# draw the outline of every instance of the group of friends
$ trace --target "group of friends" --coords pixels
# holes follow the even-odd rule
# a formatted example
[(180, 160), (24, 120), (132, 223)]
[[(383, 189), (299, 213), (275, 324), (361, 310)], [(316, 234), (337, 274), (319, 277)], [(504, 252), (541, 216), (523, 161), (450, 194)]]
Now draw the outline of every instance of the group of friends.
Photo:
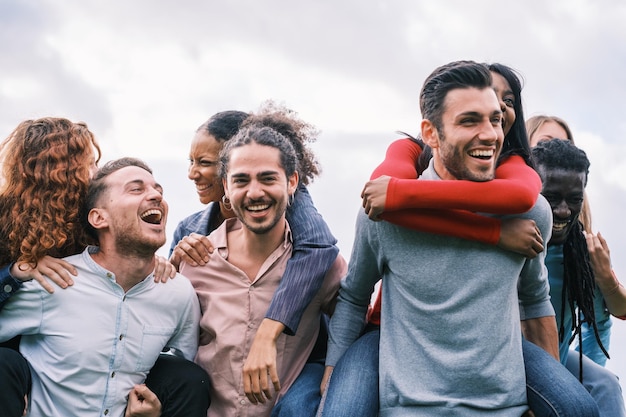
[(100, 145), (85, 124), (52, 117), (22, 122), (0, 146), (0, 400), (5, 416), (275, 416), (626, 416), (619, 379), (604, 367), (609, 353), (611, 316), (626, 320), (626, 291), (613, 272), (607, 242), (592, 230), (589, 205), (585, 193), (590, 164), (564, 120), (547, 115), (523, 119), (520, 78), (507, 65), (456, 61), (436, 68), (424, 82), (420, 95), (421, 122), (418, 134), (394, 141), (362, 191), (363, 209), (359, 209), (352, 252), (348, 263), (339, 252), (334, 236), (314, 205), (306, 187), (319, 173), (319, 164), (309, 146), (319, 132), (286, 107), (268, 101), (256, 112), (226, 111), (215, 114), (197, 129), (190, 146), (188, 175), (206, 208), (177, 224), (168, 260), (155, 254), (165, 244), (168, 207), (161, 187), (144, 161), (126, 157), (99, 165)]

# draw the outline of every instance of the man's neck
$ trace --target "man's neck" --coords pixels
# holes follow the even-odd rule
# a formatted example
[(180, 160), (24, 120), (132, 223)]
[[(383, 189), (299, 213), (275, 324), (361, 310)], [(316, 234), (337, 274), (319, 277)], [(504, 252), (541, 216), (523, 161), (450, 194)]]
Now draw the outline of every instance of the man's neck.
[(243, 270), (252, 282), (266, 259), (284, 242), (286, 222), (284, 218), (269, 231), (262, 234), (258, 234), (251, 231), (244, 225), (239, 229), (234, 230), (228, 233), (229, 262)]
[(154, 269), (155, 265), (155, 259), (154, 255), (150, 256), (137, 256), (126, 254), (120, 254), (114, 248), (100, 247), (99, 250), (91, 255), (94, 261), (104, 268), (111, 272), (115, 275), (116, 283), (122, 287), (125, 293), (134, 286), (145, 279)]

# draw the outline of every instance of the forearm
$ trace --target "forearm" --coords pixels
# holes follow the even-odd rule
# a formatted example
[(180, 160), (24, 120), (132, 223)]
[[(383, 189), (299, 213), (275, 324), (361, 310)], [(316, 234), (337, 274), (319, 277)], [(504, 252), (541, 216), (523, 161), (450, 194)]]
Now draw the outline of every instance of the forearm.
[(558, 361), (559, 361), (559, 351), (558, 336), (555, 317), (553, 316), (546, 316), (522, 321), (522, 331), (526, 339), (543, 349)]
[(314, 207), (307, 189), (301, 186), (296, 193), (294, 201), (287, 214), (287, 219), (291, 229), (293, 240), (293, 251), (292, 256), (287, 263), (285, 271), (266, 314), (266, 318), (280, 322), (285, 326), (285, 332), (291, 335), (295, 334), (301, 318), (304, 311), (321, 287), (327, 272), (337, 257), (339, 250), (336, 246), (336, 240), (324, 220)]
[(8, 299), (15, 294), (18, 289), (22, 287), (22, 282), (13, 277), (10, 273), (11, 265), (7, 265), (0, 268), (0, 311)]
[(620, 282), (612, 269), (610, 275), (603, 279), (596, 278), (596, 283), (598, 288), (602, 294), (607, 307), (610, 313), (615, 316), (622, 319), (626, 319), (626, 290)]

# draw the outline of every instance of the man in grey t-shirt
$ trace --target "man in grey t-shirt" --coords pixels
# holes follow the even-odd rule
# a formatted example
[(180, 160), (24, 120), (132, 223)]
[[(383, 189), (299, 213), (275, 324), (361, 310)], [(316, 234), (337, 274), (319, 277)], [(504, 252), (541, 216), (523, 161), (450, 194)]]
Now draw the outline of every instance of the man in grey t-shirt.
[[(528, 339), (556, 355), (556, 329), (542, 254), (531, 260), (497, 247), (458, 238), (413, 231), (385, 222), (372, 222), (361, 212), (357, 221), (357, 230), (348, 274), (343, 281), (338, 305), (331, 321), (331, 335), (327, 364), (332, 366), (359, 334), (374, 285), (382, 277), (382, 298), (380, 349), (380, 416), (481, 416), (490, 415), (518, 417), (527, 411), (525, 377), (521, 343), (520, 315), (524, 321), (524, 331)], [(421, 128), (422, 139), (433, 149), (433, 158), (421, 179), (487, 181), (494, 178), (497, 160), (503, 145), (502, 112), (493, 89), (489, 70), (482, 64), (466, 61), (452, 63), (436, 69), (425, 82), (420, 101), (423, 117)], [(535, 206), (521, 217), (534, 220), (544, 236), (550, 235), (551, 213), (545, 199), (539, 197)], [(524, 300), (524, 309), (520, 312), (518, 305), (518, 283), (520, 299)]]

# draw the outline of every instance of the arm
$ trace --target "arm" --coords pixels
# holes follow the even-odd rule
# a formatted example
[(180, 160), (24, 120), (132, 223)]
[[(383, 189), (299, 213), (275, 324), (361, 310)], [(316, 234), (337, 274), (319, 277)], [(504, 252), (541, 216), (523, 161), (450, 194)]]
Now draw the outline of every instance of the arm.
[(559, 351), (558, 336), (555, 317), (553, 316), (546, 316), (522, 321), (522, 330), (525, 338), (529, 341), (540, 347), (552, 356), (559, 362)]
[(22, 281), (15, 279), (9, 272), (12, 265), (7, 265), (0, 268), (0, 311), (6, 302), (17, 290), (21, 288), (22, 284)]
[[(548, 273), (545, 263), (546, 252), (543, 252), (533, 259), (526, 259), (522, 268), (518, 284), (518, 294), (520, 310), (520, 318), (522, 322), (522, 330), (526, 339), (541, 347), (558, 360), (559, 356), (558, 336), (553, 307), (550, 300)], [(548, 241), (551, 235), (552, 221), (552, 214), (548, 202), (542, 197), (537, 202), (530, 214), (535, 220), (541, 233)]]
[(61, 288), (66, 288), (73, 285), (72, 275), (76, 276), (77, 272), (74, 266), (61, 259), (55, 258), (48, 256), (44, 256), (38, 263), (36, 269), (25, 263), (14, 263), (0, 268), (0, 310), (6, 301), (21, 287), (23, 282), (34, 280), (38, 282), (47, 292), (54, 293), (54, 287), (47, 281), (50, 280)]
[(18, 335), (34, 334), (38, 333), (40, 325), (42, 321), (44, 309), (44, 304), (49, 295), (39, 284), (32, 281), (24, 283), (19, 291), (9, 299), (5, 303), (3, 308), (0, 312), (0, 342), (4, 342)]
[(176, 349), (181, 352), (184, 358), (193, 362), (197, 352), (199, 344), (199, 324), (201, 316), (200, 307), (197, 295), (192, 285), (188, 280), (182, 279), (178, 285), (186, 285), (187, 297), (182, 299), (180, 305), (181, 311), (174, 313), (180, 315), (179, 326), (174, 334), (167, 343), (167, 347)]
[(590, 260), (594, 273), (596, 285), (601, 292), (609, 312), (616, 317), (622, 319), (626, 319), (626, 290), (616, 276), (611, 266), (610, 252), (607, 243), (600, 233), (596, 235), (589, 233), (585, 234)]
[[(371, 177), (372, 181), (381, 176), (392, 176), (389, 182), (383, 209), (389, 211), (410, 208), (439, 208), (458, 209), (503, 214), (524, 213), (532, 208), (541, 190), (541, 182), (537, 173), (519, 156), (512, 156), (503, 161), (496, 171), (496, 179), (487, 182), (459, 181), (416, 181), (417, 173), (415, 166), (421, 152), (420, 145), (409, 139), (402, 139), (392, 143), (388, 148), (385, 159), (374, 171)], [(363, 188), (366, 195), (369, 183)]]
[(290, 226), (293, 239), (293, 255), (287, 263), (286, 269), (266, 314), (266, 318), (283, 323), (287, 334), (293, 335), (296, 331), (301, 318), (304, 311), (321, 287), (326, 273), (337, 257), (339, 251), (336, 245), (336, 241), (322, 217), (315, 208), (307, 189), (301, 185), (296, 192), (294, 201), (287, 211), (287, 220)]

